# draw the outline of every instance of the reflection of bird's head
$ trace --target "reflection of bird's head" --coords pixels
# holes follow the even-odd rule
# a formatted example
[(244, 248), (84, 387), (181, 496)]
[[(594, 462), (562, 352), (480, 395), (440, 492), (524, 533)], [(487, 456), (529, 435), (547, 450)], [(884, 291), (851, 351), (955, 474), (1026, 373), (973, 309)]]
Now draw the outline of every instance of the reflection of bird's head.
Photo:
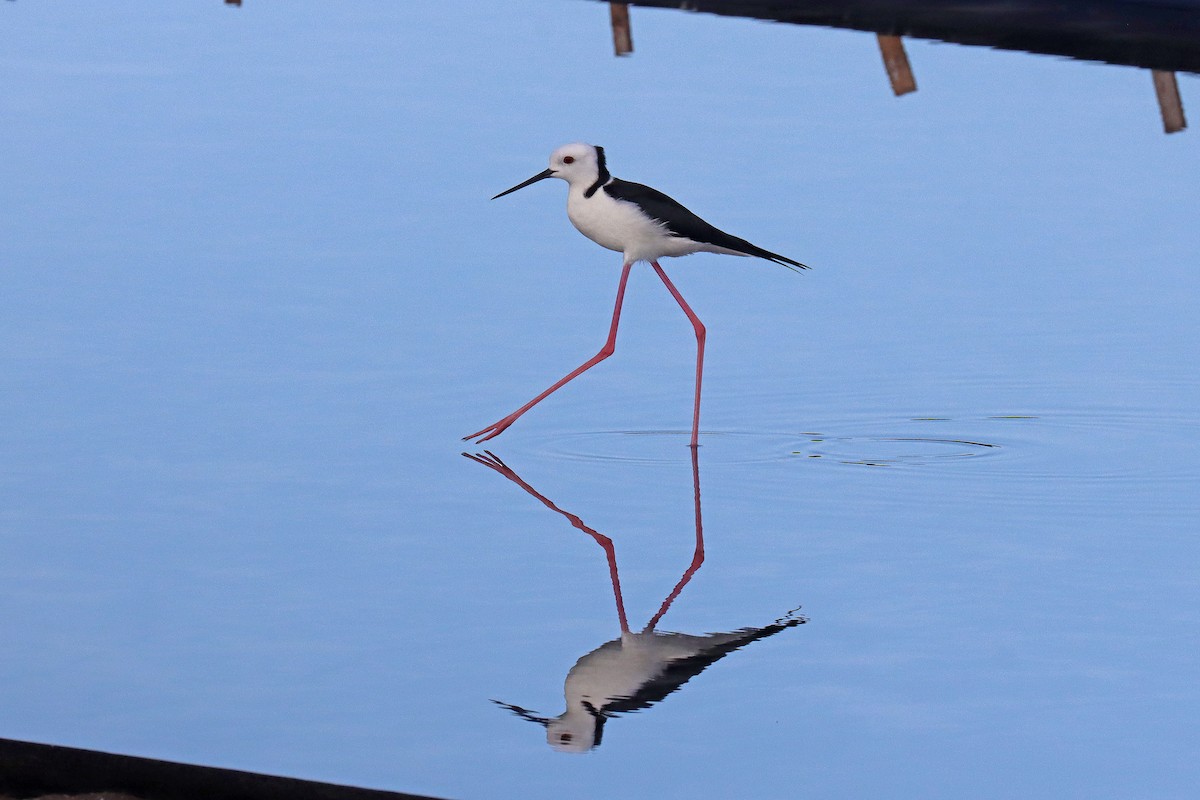
[(522, 718), (543, 725), (546, 729), (547, 744), (560, 752), (579, 753), (587, 752), (600, 744), (606, 716), (591, 704), (585, 701), (582, 709), (569, 710), (556, 718), (543, 717), (521, 707), (493, 700), (491, 701)]
[(591, 703), (584, 701), (583, 705), (587, 714), (572, 713), (570, 709), (561, 716), (549, 722), (547, 726), (547, 744), (561, 752), (582, 753), (592, 749), (601, 743), (603, 728), (606, 717), (603, 713), (597, 711)]

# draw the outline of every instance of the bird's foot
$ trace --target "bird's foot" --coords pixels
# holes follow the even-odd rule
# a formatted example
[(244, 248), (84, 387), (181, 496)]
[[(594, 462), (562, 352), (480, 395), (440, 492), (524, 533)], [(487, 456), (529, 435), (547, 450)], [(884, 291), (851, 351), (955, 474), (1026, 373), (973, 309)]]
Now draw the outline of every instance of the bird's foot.
[(481, 453), (471, 453), (463, 452), (462, 455), (473, 461), (488, 467), (507, 477), (515, 478), (515, 474), (511, 468), (498, 457), (490, 451), (485, 450)]
[(474, 440), (478, 444), (491, 439), (497, 436), (505, 430), (517, 419), (518, 415), (512, 414), (490, 425), (479, 431), (463, 437), (463, 441)]

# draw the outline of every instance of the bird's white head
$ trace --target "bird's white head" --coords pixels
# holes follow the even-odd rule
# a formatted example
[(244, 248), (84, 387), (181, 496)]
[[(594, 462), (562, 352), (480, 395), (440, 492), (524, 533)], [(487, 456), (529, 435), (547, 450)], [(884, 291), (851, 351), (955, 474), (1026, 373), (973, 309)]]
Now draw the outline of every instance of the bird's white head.
[(607, 173), (607, 169), (603, 168), (604, 160), (603, 149), (592, 145), (581, 143), (570, 143), (557, 148), (551, 156), (549, 165), (554, 177), (562, 178), (571, 184), (582, 183), (590, 184), (595, 182), (602, 173)]
[(551, 155), (548, 169), (492, 198), (496, 199), (532, 184), (550, 177), (563, 179), (573, 186), (580, 185), (587, 187), (597, 183), (605, 183), (610, 177), (606, 166), (603, 148), (583, 143), (570, 143), (557, 148)]

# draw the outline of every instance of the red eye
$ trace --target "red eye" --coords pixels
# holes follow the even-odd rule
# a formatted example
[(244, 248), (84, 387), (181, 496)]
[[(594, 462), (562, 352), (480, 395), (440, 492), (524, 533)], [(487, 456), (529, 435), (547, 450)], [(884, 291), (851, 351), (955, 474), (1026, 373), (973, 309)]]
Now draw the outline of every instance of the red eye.
[(570, 156), (565, 156), (563, 159), (563, 163), (566, 164), (571, 164), (575, 161), (574, 157)]

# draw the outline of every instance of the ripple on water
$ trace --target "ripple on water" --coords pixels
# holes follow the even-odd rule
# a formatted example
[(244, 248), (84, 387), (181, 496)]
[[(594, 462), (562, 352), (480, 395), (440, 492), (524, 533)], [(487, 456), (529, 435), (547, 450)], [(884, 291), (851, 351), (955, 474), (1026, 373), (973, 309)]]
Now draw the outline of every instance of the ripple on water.
[(995, 414), (948, 417), (925, 416), (902, 419), (854, 420), (825, 423), (795, 454), (818, 461), (829, 460), (840, 465), (931, 469), (955, 468), (967, 461), (987, 457), (987, 476), (1005, 480), (1067, 480), (1125, 482), (1195, 480), (1200, 474), (1200, 464), (1184, 454), (1200, 430), (1200, 421), (1125, 410), (1097, 409), (1023, 414)]
[[(705, 465), (803, 462), (818, 468), (884, 468), (906, 470), (955, 470), (984, 461), (989, 475), (1001, 479), (1040, 480), (1067, 479), (1093, 481), (1195, 480), (1200, 474), (1200, 462), (1184, 454), (1200, 433), (1200, 421), (1127, 411), (1093, 409), (1039, 413), (867, 418), (818, 421), (807, 431), (702, 431), (701, 456)], [(688, 430), (625, 430), (566, 433), (547, 436), (532, 443), (537, 454), (551, 459), (653, 465), (688, 461)]]
[[(947, 460), (977, 458), (999, 449), (999, 444), (963, 438), (921, 436), (898, 425), (895, 434), (866, 432), (844, 425), (829, 432), (702, 431), (700, 437), (702, 458), (705, 464), (746, 464), (790, 461), (802, 458), (838, 465), (884, 467), (924, 466)], [(689, 430), (647, 430), (643, 431), (603, 431), (563, 434), (544, 439), (537, 448), (541, 455), (564, 460), (644, 464), (665, 464), (688, 460)]]
[[(626, 430), (559, 434), (542, 440), (537, 449), (542, 456), (567, 460), (652, 465), (689, 461), (690, 430)], [(705, 464), (745, 464), (787, 460), (803, 440), (803, 435), (791, 433), (732, 431), (701, 431), (700, 438), (702, 458)]]
[(950, 438), (934, 438), (915, 436), (865, 436), (809, 434), (808, 442), (791, 454), (812, 459), (824, 459), (846, 465), (876, 467), (923, 466), (954, 459), (979, 458), (999, 448), (999, 444)]

